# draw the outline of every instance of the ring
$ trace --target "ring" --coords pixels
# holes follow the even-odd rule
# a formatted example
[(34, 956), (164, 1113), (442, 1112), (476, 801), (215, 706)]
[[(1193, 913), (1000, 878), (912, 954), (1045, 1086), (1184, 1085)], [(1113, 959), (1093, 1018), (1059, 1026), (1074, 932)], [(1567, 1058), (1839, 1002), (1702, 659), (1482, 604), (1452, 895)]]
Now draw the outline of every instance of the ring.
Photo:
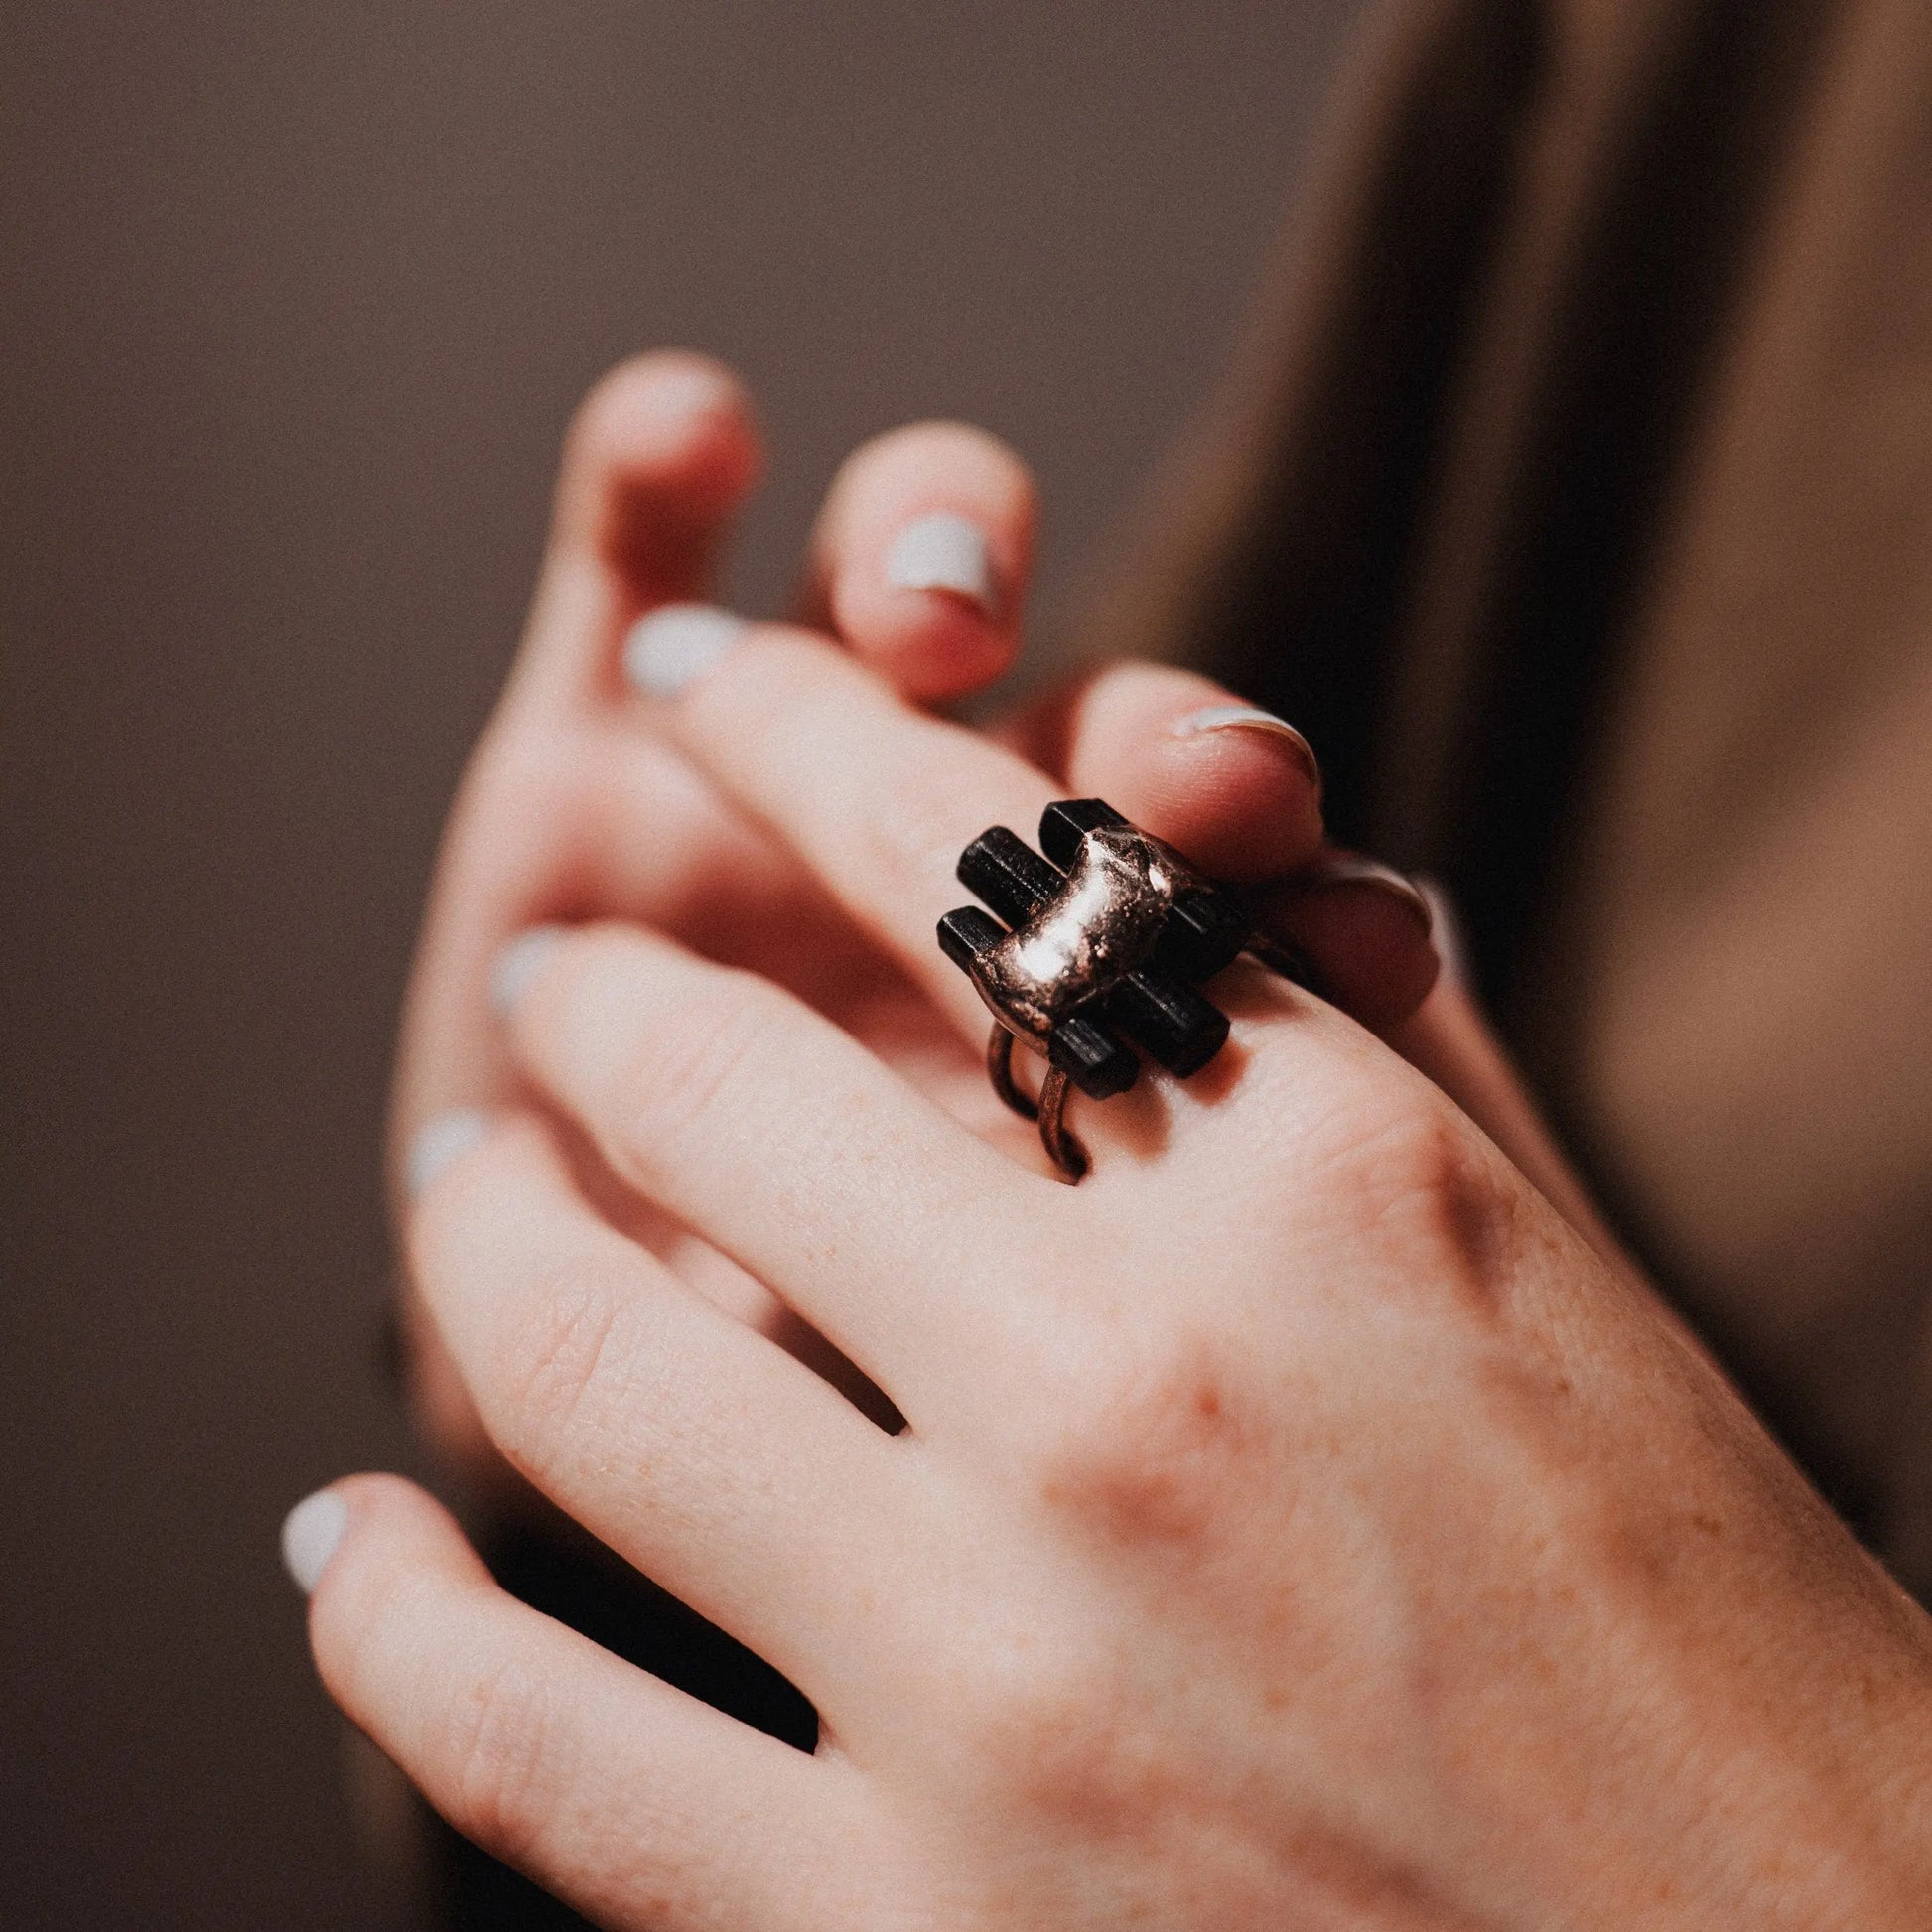
[[(1142, 831), (1099, 799), (1050, 803), (1040, 819), (1038, 853), (1003, 825), (990, 828), (961, 852), (956, 876), (997, 917), (974, 905), (950, 911), (937, 924), (940, 947), (971, 979), (994, 1019), (986, 1057), (991, 1083), (1010, 1109), (1038, 1123), (1041, 1141), (1063, 1179), (1076, 1184), (1091, 1163), (1062, 1120), (1070, 1086), (1099, 1101), (1132, 1088), (1142, 1070), (1137, 1048), (1179, 1079), (1196, 1073), (1213, 1059), (1228, 1035), (1229, 1020), (1197, 989), (1245, 952), (1305, 988), (1314, 984), (1305, 961), (1255, 931), (1231, 894), (1199, 874), (1173, 848)], [(1028, 1098), (1013, 1077), (1013, 1047), (1017, 1038), (1048, 1062), (1037, 1101)]]

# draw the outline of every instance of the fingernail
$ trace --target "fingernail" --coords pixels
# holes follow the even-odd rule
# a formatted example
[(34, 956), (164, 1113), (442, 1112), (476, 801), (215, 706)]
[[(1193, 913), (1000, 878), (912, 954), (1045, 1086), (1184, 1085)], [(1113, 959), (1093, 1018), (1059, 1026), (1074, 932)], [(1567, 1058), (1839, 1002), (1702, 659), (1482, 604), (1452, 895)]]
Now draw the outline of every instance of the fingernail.
[(1297, 871), (1286, 884), (1313, 893), (1337, 886), (1363, 885), (1380, 889), (1399, 900), (1418, 919), (1426, 935), (1433, 935), (1435, 922), (1432, 900), (1413, 878), (1376, 860), (1344, 848), (1328, 847), (1314, 860)]
[(489, 1116), (480, 1109), (456, 1109), (431, 1118), (417, 1133), (410, 1146), (405, 1166), (405, 1184), (411, 1198), (421, 1193), (455, 1161), (485, 1138), (490, 1128)]
[(567, 928), (548, 923), (531, 928), (510, 941), (499, 951), (490, 971), (489, 990), (491, 1005), (498, 1016), (506, 1018), (514, 1011), (524, 992), (542, 968), (545, 962), (567, 935)]
[(1412, 882), (1427, 903), (1431, 917), (1432, 938), (1446, 977), (1464, 988), (1470, 984), (1467, 959), (1467, 948), (1459, 915), (1447, 890), (1440, 881), (1426, 875), (1417, 875)]
[(1185, 737), (1227, 730), (1246, 730), (1285, 742), (1305, 767), (1311, 780), (1320, 786), (1320, 770), (1313, 751), (1302, 733), (1279, 716), (1253, 706), (1227, 704), (1205, 707), (1180, 718), (1172, 729), (1175, 736)]
[(306, 1497), (287, 1514), (280, 1532), (281, 1553), (288, 1572), (305, 1596), (312, 1595), (348, 1525), (349, 1513), (347, 1502), (336, 1488), (326, 1488)]
[(621, 651), (622, 672), (630, 684), (649, 698), (668, 699), (682, 692), (713, 668), (749, 626), (744, 619), (717, 607), (695, 604), (673, 604), (660, 607), (639, 620), (628, 632)]
[(988, 613), (993, 610), (995, 586), (987, 537), (978, 526), (957, 514), (942, 512), (921, 517), (901, 528), (888, 551), (884, 570), (888, 584), (897, 589), (950, 591), (970, 599)]

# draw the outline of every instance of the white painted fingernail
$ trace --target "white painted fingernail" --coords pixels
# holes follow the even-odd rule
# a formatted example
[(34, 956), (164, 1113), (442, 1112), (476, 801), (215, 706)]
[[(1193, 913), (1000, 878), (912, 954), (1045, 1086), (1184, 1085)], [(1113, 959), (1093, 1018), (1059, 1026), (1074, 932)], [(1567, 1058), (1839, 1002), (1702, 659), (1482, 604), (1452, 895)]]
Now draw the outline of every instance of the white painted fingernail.
[(1337, 886), (1367, 886), (1380, 890), (1398, 900), (1420, 921), (1426, 935), (1434, 930), (1434, 903), (1415, 879), (1384, 863), (1348, 849), (1330, 846), (1289, 877), (1289, 884), (1302, 891), (1318, 891)]
[(491, 1129), (488, 1115), (478, 1109), (457, 1109), (433, 1117), (418, 1131), (410, 1146), (405, 1166), (405, 1182), (409, 1196), (419, 1195), (457, 1159), (483, 1140)]
[(646, 696), (659, 699), (674, 698), (714, 667), (749, 626), (744, 619), (717, 607), (695, 604), (673, 604), (660, 607), (636, 621), (623, 642), (621, 661), (626, 681)]
[(1179, 719), (1173, 728), (1176, 735), (1184, 736), (1233, 728), (1244, 728), (1296, 739), (1303, 737), (1296, 729), (1278, 716), (1256, 707), (1233, 704), (1225, 704), (1202, 708)]
[(507, 943), (499, 952), (491, 968), (489, 990), (492, 1007), (499, 1017), (507, 1018), (515, 1009), (525, 991), (550, 956), (567, 935), (567, 928), (557, 925), (540, 925), (524, 932)]
[(959, 515), (941, 512), (917, 519), (900, 530), (889, 549), (885, 565), (886, 580), (892, 587), (908, 590), (941, 590), (963, 595), (991, 613), (995, 589), (988, 539), (978, 526)]
[(1226, 704), (1202, 708), (1177, 720), (1172, 729), (1175, 736), (1185, 737), (1227, 730), (1244, 730), (1279, 739), (1289, 744), (1313, 780), (1319, 784), (1319, 768), (1311, 747), (1301, 732), (1277, 715), (1253, 706)]
[(305, 1596), (312, 1595), (348, 1525), (349, 1511), (345, 1498), (334, 1488), (326, 1488), (305, 1498), (292, 1509), (283, 1522), (280, 1537), (281, 1552), (287, 1570)]
[(1432, 876), (1414, 875), (1411, 882), (1426, 901), (1431, 919), (1431, 936), (1445, 975), (1452, 982), (1465, 988), (1471, 985), (1466, 941), (1459, 915), (1445, 886)]

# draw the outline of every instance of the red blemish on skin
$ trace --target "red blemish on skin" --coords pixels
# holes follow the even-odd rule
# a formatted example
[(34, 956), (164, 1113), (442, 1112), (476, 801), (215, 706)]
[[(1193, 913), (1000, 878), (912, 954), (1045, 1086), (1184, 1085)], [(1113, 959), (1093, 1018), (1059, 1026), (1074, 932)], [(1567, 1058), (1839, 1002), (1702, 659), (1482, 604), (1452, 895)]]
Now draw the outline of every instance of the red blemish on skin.
[(1053, 1513), (1070, 1517), (1105, 1544), (1126, 1548), (1197, 1549), (1230, 1520), (1230, 1505), (1255, 1482), (1261, 1441), (1211, 1350), (1187, 1349), (1173, 1366), (1121, 1380), (1049, 1459), (1040, 1494)]

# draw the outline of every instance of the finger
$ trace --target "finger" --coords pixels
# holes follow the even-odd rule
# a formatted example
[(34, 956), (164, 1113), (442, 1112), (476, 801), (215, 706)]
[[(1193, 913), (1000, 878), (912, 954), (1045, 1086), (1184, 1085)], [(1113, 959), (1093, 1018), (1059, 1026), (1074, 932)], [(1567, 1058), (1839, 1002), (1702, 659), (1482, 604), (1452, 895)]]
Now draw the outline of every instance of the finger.
[(854, 1593), (889, 1604), (903, 1554), (921, 1541), (905, 1449), (782, 1350), (714, 1308), (601, 1219), (577, 1190), (551, 1138), (534, 1121), (508, 1119), (466, 1153), (423, 1194), (406, 1231), (412, 1276), (492, 1440), (514, 1467), (619, 1554), (791, 1677), (822, 1709), (872, 1679), (879, 1639), (870, 1619), (853, 1611)]
[(1035, 703), (1002, 727), (1001, 736), (1042, 769), (1062, 775), (1070, 793), (1103, 797), (1137, 824), (1176, 847), (1211, 877), (1238, 882), (1272, 879), (1313, 859), (1321, 844), (1320, 772), (1307, 740), (1287, 722), (1235, 698), (1223, 688), (1190, 671), (1141, 662), (1122, 662), (1091, 672)]
[[(962, 900), (955, 868), (961, 847), (992, 823), (1031, 832), (1057, 787), (1008, 747), (915, 712), (878, 679), (807, 632), (746, 625), (702, 659), (671, 649), (655, 659), (655, 623), (638, 626), (632, 666), (642, 690), (661, 701), (652, 717), (735, 802), (789, 841), (835, 898), (969, 1035), (984, 1035), (988, 1023), (974, 986), (941, 955), (932, 937), (936, 917)], [(1204, 778), (1218, 760), (1228, 772), (1223, 829), (1232, 834), (1237, 801), (1276, 808), (1290, 827), (1274, 849), (1316, 866), (1320, 856), (1317, 782), (1298, 735), (1210, 725), (1198, 735), (1239, 741), (1197, 754), (1183, 746), (1176, 768), (1191, 759)], [(1077, 776), (1130, 778), (1128, 748), (1172, 733), (1172, 724), (1201, 711), (1196, 698), (1215, 689), (1187, 679), (1178, 689), (1165, 675), (1124, 678), (1119, 704), (1094, 699), (1110, 748), (1084, 753)], [(1167, 815), (1164, 825), (1197, 840), (1212, 822), (1201, 815), (1175, 826), (1188, 794), (1171, 773), (1160, 789), (1133, 785), (1126, 794)], [(1413, 928), (1399, 932), (1406, 950), (1434, 970), (1424, 925), (1419, 948)]]
[(626, 669), (651, 704), (650, 719), (740, 808), (789, 845), (833, 898), (968, 1037), (985, 1038), (988, 1017), (969, 981), (946, 960), (935, 940), (936, 920), (965, 897), (954, 871), (961, 848), (994, 822), (1031, 834), (1054, 790), (1043, 775), (1010, 751), (977, 734), (920, 712), (848, 653), (813, 633), (776, 625), (744, 625), (705, 654), (688, 653), (675, 623), (650, 619), (632, 634)]
[(1035, 542), (1037, 503), (1031, 474), (1017, 454), (985, 432), (957, 423), (923, 423), (897, 429), (862, 446), (837, 472), (811, 541), (799, 609), (805, 624), (832, 631), (907, 696), (928, 703), (950, 700), (980, 688), (1004, 672), (1017, 654)]
[(310, 1634), (319, 1669), (330, 1694), (457, 1829), (604, 1925), (672, 1927), (857, 1923), (849, 1876), (868, 1867), (861, 1785), (843, 1763), (812, 1758), (741, 1725), (614, 1656), (498, 1589), (446, 1511), (399, 1477), (362, 1476), (336, 1485), (297, 1509), (290, 1543), (335, 1535), (311, 1600)]
[(565, 735), (526, 730), (480, 753), (451, 816), (406, 1004), (391, 1115), (390, 1167), (400, 1207), (411, 1145), (427, 1123), (454, 1108), (488, 1106), (515, 1099), (515, 1085), (489, 1006), (489, 969), (507, 937), (534, 924), (606, 914), (643, 919), (720, 952), (762, 925), (818, 931), (828, 909), (788, 853), (745, 822), (674, 749), (607, 717), (582, 721)]
[[(991, 824), (1033, 830), (1057, 788), (1015, 754), (980, 735), (915, 710), (849, 654), (807, 632), (754, 625), (704, 663), (667, 652), (679, 675), (654, 654), (649, 622), (633, 638), (644, 646), (633, 659), (641, 690), (657, 699), (656, 722), (737, 804), (787, 840), (835, 900), (966, 1038), (985, 1043), (992, 1024), (972, 980), (940, 950), (936, 922), (968, 897), (955, 875), (961, 849)], [(1166, 1146), (1174, 1120), (1216, 1105), (1228, 1081), (1206, 1079), (1183, 1085), (1145, 1079), (1104, 1108), (1084, 1111), (1079, 1134), (1135, 1160), (1119, 1167), (1124, 1184)], [(1216, 986), (1215, 998), (1238, 1028), (1285, 1010), (1285, 988), (1273, 983)], [(1040, 1226), (1073, 1228), (1075, 1208), (1036, 1218)]]
[(1039, 1183), (934, 1107), (836, 1027), (762, 979), (703, 962), (657, 935), (606, 926), (555, 937), (525, 977), (508, 1024), (519, 1064), (536, 1087), (586, 1131), (614, 1172), (765, 1282), (890, 1393), (917, 1431), (942, 1398), (995, 1377), (1000, 1317), (1011, 1306), (1010, 1260), (1031, 1235)]
[(1417, 1010), (1438, 978), (1441, 962), (1434, 944), (1431, 905), (1413, 882), (1394, 869), (1330, 845), (1290, 876), (1257, 894), (1252, 904), (1258, 927), (1311, 962), (1323, 994), (1361, 1023), (1388, 1037), (1391, 1029)]
[(517, 704), (564, 706), (612, 688), (617, 638), (643, 610), (708, 596), (717, 557), (735, 514), (759, 475), (762, 455), (748, 399), (735, 377), (721, 364), (687, 351), (664, 350), (633, 357), (605, 375), (581, 405), (565, 439), (551, 533), (532, 614), (506, 698)]
[[(1436, 935), (1446, 910), (1391, 868), (1327, 845), (1309, 855), (1306, 826), (1293, 839), (1282, 836), (1282, 789), (1298, 777), (1284, 751), (1263, 763), (1261, 746), (1277, 736), (1266, 714), (1240, 710), (1228, 694), (1189, 673), (1139, 663), (1118, 663), (1088, 674), (1002, 722), (1000, 737), (1065, 777), (1069, 790), (1102, 796), (1219, 877), (1270, 880), (1253, 902), (1262, 927), (1311, 960), (1325, 993), (1348, 1014), (1375, 1030), (1462, 1106), (1585, 1237), (1608, 1257), (1629, 1265), (1459, 980), (1445, 970)], [(1246, 763), (1216, 770), (1209, 761), (1213, 738), (1248, 738)], [(1204, 708), (1209, 723), (1188, 732)]]
[(1379, 1032), (1416, 1010), (1437, 972), (1427, 901), (1400, 874), (1321, 844), (1319, 777), (1311, 750), (1293, 727), (1188, 671), (1124, 661), (1086, 674), (1005, 721), (1000, 735), (1048, 770), (1062, 774), (1069, 792), (1104, 797), (1138, 824), (1178, 848), (1213, 878), (1266, 885), (1253, 901), (1258, 924), (1308, 958), (1324, 995), (1352, 1017)]
[[(573, 759), (560, 758), (532, 731), (514, 756), (483, 759), (454, 815), (407, 1003), (390, 1115), (392, 1198), (399, 1225), (423, 1162), (435, 1163), (448, 1130), (520, 1095), (489, 1001), (490, 966), (508, 933), (536, 920), (616, 913), (647, 919), (724, 951), (762, 928), (809, 937), (830, 912), (790, 856), (745, 825), (669, 746), (636, 739), (608, 717), (572, 729)], [(440, 1449), (477, 1478), (500, 1485), (506, 1477), (433, 1324), (404, 1300), (404, 1364), (412, 1410)], [(683, 1240), (655, 1244), (684, 1278), (768, 1334), (791, 1327), (787, 1313), (762, 1287)], [(804, 957), (837, 958), (836, 948), (805, 943)], [(625, 1230), (649, 1238), (634, 1212)]]
[[(619, 637), (644, 608), (705, 594), (718, 548), (760, 464), (758, 438), (742, 388), (722, 365), (683, 351), (662, 351), (628, 360), (605, 376), (579, 409), (566, 438), (546, 557), (526, 632), (502, 702), (468, 770), (452, 815), (407, 998), (390, 1120), (390, 1174), (399, 1212), (410, 1149), (427, 1124), (454, 1109), (492, 1104), (512, 1094), (484, 1002), (486, 965), (507, 934), (596, 897), (610, 871), (637, 867), (635, 842), (602, 851), (589, 838), (597, 817), (584, 809), (582, 729), (600, 715), (589, 699), (613, 689)], [(419, 1311), (405, 1308), (406, 1362), (415, 1409), (446, 1452), (494, 1479), (473, 1408)], [(748, 838), (695, 783), (671, 783), (660, 758), (649, 774), (678, 824), (694, 824), (708, 801), (714, 877), (743, 861)], [(643, 910), (640, 893), (603, 900), (601, 909)]]
[[(645, 607), (704, 594), (717, 548), (760, 459), (747, 401), (729, 370), (683, 351), (660, 351), (623, 362), (603, 379), (581, 406), (566, 438), (552, 529), (538, 592), (506, 696), (471, 763), (453, 809), (406, 1005), (391, 1136), (392, 1174), (400, 1175), (407, 1146), (425, 1121), (450, 1108), (504, 1099), (503, 1068), (483, 1006), (487, 963), (507, 935), (586, 902), (606, 864), (649, 864), (657, 842), (627, 843), (605, 860), (586, 833), (583, 736), (601, 714), (580, 701), (613, 685), (621, 632)], [(696, 779), (679, 788), (660, 755), (647, 773), (681, 827), (706, 815)], [(745, 855), (748, 839), (713, 802), (708, 815), (720, 870)], [(642, 910), (633, 897), (604, 909)]]

